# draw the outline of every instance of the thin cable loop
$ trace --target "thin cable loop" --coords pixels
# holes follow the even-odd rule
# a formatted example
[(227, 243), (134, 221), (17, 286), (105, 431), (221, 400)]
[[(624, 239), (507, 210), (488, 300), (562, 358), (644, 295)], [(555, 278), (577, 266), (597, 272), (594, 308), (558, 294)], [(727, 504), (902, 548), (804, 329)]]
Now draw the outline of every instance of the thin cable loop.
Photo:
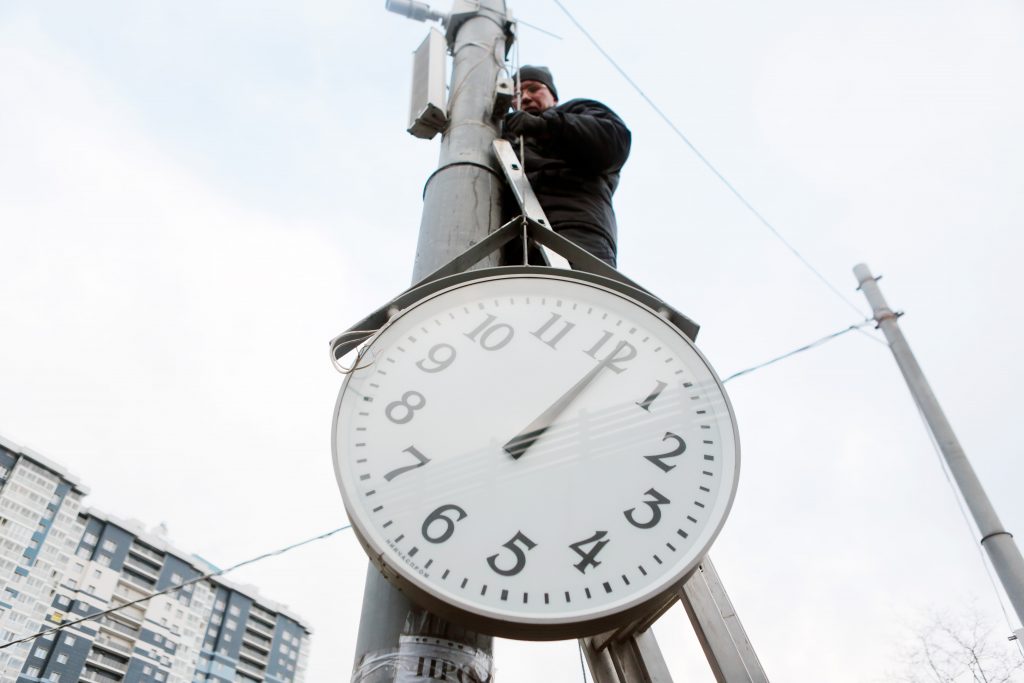
[(848, 306), (862, 316), (866, 314), (830, 282), (789, 242), (785, 239), (774, 225), (766, 219), (687, 137), (638, 85), (597, 42), (594, 38), (569, 11), (560, 0), (552, 0), (557, 5), (590, 42), (649, 105), (655, 112), (676, 134), (682, 141), (696, 156), (756, 218), (760, 222), (807, 268), (830, 290)]

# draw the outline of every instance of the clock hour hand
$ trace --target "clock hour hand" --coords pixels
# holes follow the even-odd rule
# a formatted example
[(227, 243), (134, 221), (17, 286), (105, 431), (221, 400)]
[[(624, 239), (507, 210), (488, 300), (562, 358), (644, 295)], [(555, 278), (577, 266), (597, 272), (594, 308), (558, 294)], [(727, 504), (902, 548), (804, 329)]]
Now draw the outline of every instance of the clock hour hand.
[[(617, 373), (623, 370), (616, 362), (628, 360), (636, 356), (636, 349), (623, 340), (616, 347), (607, 357), (596, 365), (574, 385), (554, 402), (526, 427), (506, 443), (503, 447), (514, 459), (518, 459), (551, 426), (554, 421), (571, 403), (600, 373), (604, 368), (608, 368)], [(627, 355), (619, 355), (625, 349)]]

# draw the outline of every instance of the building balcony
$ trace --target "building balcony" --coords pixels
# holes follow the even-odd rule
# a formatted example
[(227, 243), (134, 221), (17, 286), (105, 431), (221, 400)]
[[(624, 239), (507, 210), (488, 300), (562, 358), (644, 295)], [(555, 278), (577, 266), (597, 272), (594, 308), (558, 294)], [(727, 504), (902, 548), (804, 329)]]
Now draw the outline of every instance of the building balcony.
[(271, 647), (271, 640), (247, 630), (243, 632), (243, 644), (265, 654), (269, 654)]
[(111, 674), (94, 668), (89, 666), (86, 666), (79, 680), (82, 683), (120, 683), (123, 679), (123, 675)]
[(155, 584), (158, 580), (159, 576), (159, 568), (155, 568), (148, 563), (143, 562), (133, 557), (129, 554), (125, 559), (124, 564), (124, 568), (140, 575)]
[(236, 666), (236, 672), (245, 676), (252, 678), (257, 681), (262, 681), (266, 673), (262, 668), (258, 668), (241, 660), (240, 660)]
[(256, 667), (260, 669), (265, 669), (267, 662), (267, 656), (252, 650), (243, 646), (240, 652), (240, 658)]
[(117, 638), (106, 635), (99, 635), (93, 642), (94, 647), (99, 647), (119, 655), (130, 657), (132, 653), (132, 643), (122, 638)]
[(269, 641), (272, 641), (273, 637), (273, 628), (268, 628), (260, 622), (250, 618), (245, 625), (246, 630), (263, 637)]
[(87, 656), (86, 663), (101, 670), (109, 672), (115, 675), (122, 676), (126, 673), (128, 665), (128, 659), (121, 657), (114, 657), (98, 651), (94, 649)]
[(164, 560), (164, 556), (155, 551), (138, 544), (134, 544), (129, 547), (129, 552), (147, 560), (152, 563), (157, 567), (162, 567)]
[(135, 640), (139, 635), (141, 624), (134, 627), (122, 622), (114, 620), (110, 618), (118, 613), (113, 613), (100, 619), (100, 624), (101, 629), (106, 629), (115, 633), (126, 635)]

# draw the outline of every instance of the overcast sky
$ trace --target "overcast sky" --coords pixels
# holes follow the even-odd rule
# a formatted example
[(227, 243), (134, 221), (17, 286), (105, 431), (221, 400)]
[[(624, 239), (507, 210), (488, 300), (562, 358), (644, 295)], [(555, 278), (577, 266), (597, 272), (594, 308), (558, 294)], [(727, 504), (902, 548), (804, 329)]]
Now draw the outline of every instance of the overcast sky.
[[(346, 520), (330, 463), (331, 414), (342, 379), (328, 362), (327, 341), (409, 285), (424, 181), (436, 163), (437, 145), (405, 134), (412, 52), (427, 27), (386, 12), (381, 2), (7, 2), (0, 11), (0, 434), (67, 466), (91, 486), (90, 505), (151, 527), (166, 521), (172, 542), (224, 566), (341, 525)], [(1020, 427), (1024, 185), (1024, 8), (1013, 0), (814, 2), (807, 0), (648, 3), (566, 2), (577, 17), (714, 164), (860, 312), (836, 297), (737, 201), (549, 0), (521, 0), (516, 15), (563, 37), (561, 41), (523, 27), (521, 62), (551, 65), (563, 100), (583, 95), (609, 103), (633, 130), (633, 150), (617, 198), (621, 269), (703, 325), (697, 344), (723, 377), (857, 322), (868, 313), (850, 269), (863, 260), (874, 270), (930, 380), (1007, 529), (1024, 534), (1024, 456)], [(1010, 630), (932, 445), (887, 348), (870, 328), (729, 383), (743, 449), (738, 499), (711, 554), (769, 676), (778, 681), (883, 681), (895, 677), (914, 622), (927, 610), (977, 610), (994, 622), (1000, 642)], [(305, 617), (315, 631), (308, 681), (346, 680), (351, 667), (366, 560), (356, 540), (347, 533), (237, 573)], [(575, 645), (501, 643), (497, 647), (498, 681), (582, 681)], [(681, 608), (655, 627), (677, 681), (713, 681)]]

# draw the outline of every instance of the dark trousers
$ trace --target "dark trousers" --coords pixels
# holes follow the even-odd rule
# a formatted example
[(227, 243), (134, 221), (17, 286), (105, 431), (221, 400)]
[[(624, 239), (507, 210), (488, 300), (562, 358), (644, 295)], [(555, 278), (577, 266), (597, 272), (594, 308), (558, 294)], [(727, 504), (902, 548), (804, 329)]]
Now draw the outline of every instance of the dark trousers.
[[(555, 228), (555, 232), (569, 240), (612, 267), (616, 267), (616, 249), (609, 239), (601, 233), (590, 229), (573, 227)], [(504, 246), (503, 257), (505, 265), (518, 265), (523, 263), (523, 248), (522, 237), (513, 240)], [(530, 263), (540, 263), (540, 253), (532, 246), (529, 256)]]

